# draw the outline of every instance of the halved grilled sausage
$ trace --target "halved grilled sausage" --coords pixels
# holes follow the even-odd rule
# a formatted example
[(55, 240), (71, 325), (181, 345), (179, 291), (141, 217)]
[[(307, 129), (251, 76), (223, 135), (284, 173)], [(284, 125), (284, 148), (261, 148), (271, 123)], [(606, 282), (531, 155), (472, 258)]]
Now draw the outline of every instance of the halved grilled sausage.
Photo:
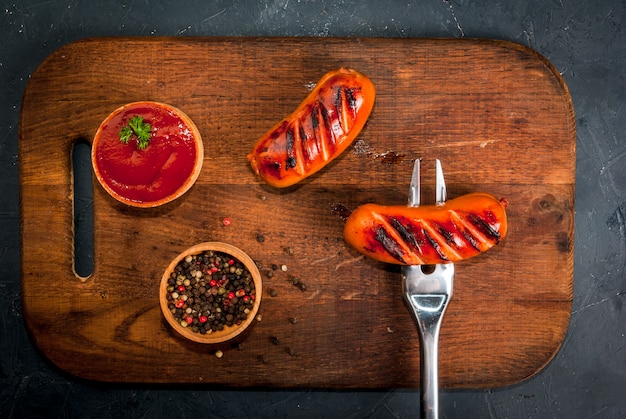
[(364, 126), (374, 105), (375, 87), (369, 78), (354, 70), (341, 68), (325, 74), (311, 92), (292, 114), (282, 120), (261, 137), (247, 156), (254, 171), (269, 184), (279, 188), (291, 186), (318, 171), (344, 151), (353, 141)]

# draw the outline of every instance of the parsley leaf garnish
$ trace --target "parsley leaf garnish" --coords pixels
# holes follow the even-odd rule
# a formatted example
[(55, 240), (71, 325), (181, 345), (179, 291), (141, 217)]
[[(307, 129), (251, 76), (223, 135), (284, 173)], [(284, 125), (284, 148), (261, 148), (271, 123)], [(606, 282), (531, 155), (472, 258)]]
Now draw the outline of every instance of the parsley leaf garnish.
[(127, 125), (123, 126), (119, 133), (119, 137), (121, 142), (127, 145), (129, 141), (133, 134), (137, 137), (137, 147), (140, 149), (144, 149), (147, 147), (150, 140), (151, 130), (151, 124), (144, 122), (143, 117), (139, 116), (134, 116), (136, 117), (131, 118)]
[(125, 144), (129, 144), (128, 143), (133, 133), (132, 129), (125, 125), (125, 127), (124, 125), (119, 133), (120, 141)]

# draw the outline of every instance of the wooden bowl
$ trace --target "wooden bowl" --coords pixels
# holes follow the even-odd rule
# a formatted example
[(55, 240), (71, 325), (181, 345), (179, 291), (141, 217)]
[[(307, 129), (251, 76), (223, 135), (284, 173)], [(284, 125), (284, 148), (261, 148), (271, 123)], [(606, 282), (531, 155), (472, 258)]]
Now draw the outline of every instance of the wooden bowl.
[[(168, 203), (184, 194), (194, 184), (200, 173), (204, 157), (204, 149), (201, 136), (195, 124), (184, 112), (170, 105), (157, 102), (142, 101), (126, 104), (113, 111), (100, 125), (94, 137), (91, 156), (94, 173), (102, 187), (116, 200), (133, 207), (154, 207)], [(138, 115), (151, 126), (149, 144), (144, 148), (140, 148), (137, 136), (132, 130), (127, 144), (120, 141), (120, 131), (130, 128), (129, 121)]]
[[(226, 342), (238, 336), (248, 328), (254, 321), (260, 305), (262, 293), (262, 282), (260, 273), (254, 261), (245, 253), (237, 247), (221, 242), (205, 242), (193, 246), (182, 252), (169, 264), (162, 277), (159, 296), (161, 309), (165, 318), (172, 328), (181, 335), (188, 339), (198, 343), (215, 344)], [(179, 287), (170, 283), (170, 277), (179, 263), (189, 256), (200, 255), (208, 251), (212, 251), (227, 255), (235, 262), (232, 266), (237, 266), (236, 261), (240, 262), (251, 275), (254, 286), (254, 296), (248, 296), (253, 303), (245, 320), (231, 326), (224, 326), (223, 330), (212, 331), (203, 334), (192, 329), (193, 325), (182, 325), (185, 320), (176, 319), (172, 310), (181, 299), (168, 299), (168, 294), (171, 294), (167, 287)], [(209, 284), (211, 277), (205, 270), (198, 282), (205, 281), (207, 290), (211, 292)], [(197, 314), (198, 319), (203, 312)], [(186, 310), (184, 304), (181, 309)], [(223, 308), (223, 302), (219, 305)], [(170, 301), (174, 306), (170, 306)]]

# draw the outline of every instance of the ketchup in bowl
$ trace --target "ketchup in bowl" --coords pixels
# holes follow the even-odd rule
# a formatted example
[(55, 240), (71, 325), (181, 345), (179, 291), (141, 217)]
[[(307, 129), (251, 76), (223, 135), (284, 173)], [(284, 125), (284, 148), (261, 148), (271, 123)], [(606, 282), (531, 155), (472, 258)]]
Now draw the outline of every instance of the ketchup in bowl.
[[(190, 118), (177, 108), (166, 104), (155, 102), (134, 102), (123, 106), (112, 112), (102, 123), (96, 133), (92, 147), (92, 163), (96, 177), (105, 190), (115, 199), (128, 205), (139, 207), (153, 207), (167, 203), (182, 195), (193, 185), (201, 170), (204, 152), (202, 140), (199, 131)], [(140, 135), (130, 128), (139, 119), (143, 127), (147, 127), (149, 140), (141, 144)], [(127, 134), (123, 135), (125, 129)]]

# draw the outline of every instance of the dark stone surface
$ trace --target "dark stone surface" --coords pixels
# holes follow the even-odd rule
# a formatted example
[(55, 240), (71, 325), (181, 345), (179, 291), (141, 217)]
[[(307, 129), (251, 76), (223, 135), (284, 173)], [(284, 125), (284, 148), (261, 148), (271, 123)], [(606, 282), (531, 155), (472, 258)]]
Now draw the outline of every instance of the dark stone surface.
[(0, 204), (0, 417), (299, 417), (392, 418), (417, 417), (419, 410), (419, 390), (354, 391), (264, 390), (228, 391), (191, 387), (106, 385), (78, 380), (61, 372), (41, 356), (28, 337), (21, 312), (18, 165), (18, 122), (22, 96), (30, 75), (47, 55), (64, 44), (85, 37), (131, 35), (155, 36), (245, 35), (497, 38), (525, 44), (547, 57), (563, 75), (574, 101), (577, 125), (577, 158), (575, 268), (574, 302), (570, 327), (563, 346), (552, 362), (536, 376), (509, 388), (474, 391), (444, 391), (440, 397), (442, 417), (557, 418), (591, 417), (614, 418), (626, 416), (626, 334), (624, 305), (626, 292), (626, 144), (624, 137), (626, 130), (626, 36), (621, 27), (626, 15), (623, 0), (473, 1), (464, 0), (390, 1), (368, 0), (310, 1), (306, 0), (230, 1), (151, 1), (109, 0), (75, 1), (5, 0), (0, 8)]

